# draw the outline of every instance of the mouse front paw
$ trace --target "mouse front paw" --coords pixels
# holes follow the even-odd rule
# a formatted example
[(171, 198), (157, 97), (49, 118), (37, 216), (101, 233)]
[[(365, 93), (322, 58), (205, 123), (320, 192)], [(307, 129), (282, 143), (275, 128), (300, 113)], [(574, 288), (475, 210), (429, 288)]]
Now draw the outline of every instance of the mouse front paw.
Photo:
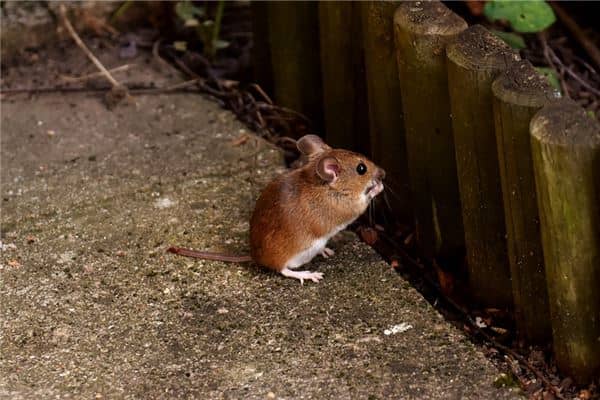
[(324, 258), (328, 258), (334, 255), (335, 253), (335, 251), (330, 248), (326, 247), (321, 251), (320, 255), (324, 257)]

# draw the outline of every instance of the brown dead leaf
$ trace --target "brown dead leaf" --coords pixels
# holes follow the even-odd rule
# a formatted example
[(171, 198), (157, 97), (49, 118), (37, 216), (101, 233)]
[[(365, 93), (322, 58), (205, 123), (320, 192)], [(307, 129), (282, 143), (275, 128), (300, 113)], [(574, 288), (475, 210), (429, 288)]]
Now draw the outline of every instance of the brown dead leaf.
[(485, 3), (485, 1), (478, 1), (470, 0), (468, 1), (464, 1), (465, 4), (473, 16), (480, 16), (483, 14)]
[(372, 228), (368, 227), (363, 227), (359, 229), (359, 234), (361, 238), (366, 244), (373, 245), (378, 239), (378, 234), (376, 230)]
[(501, 313), (503, 313), (503, 311), (497, 308), (485, 308), (484, 311), (489, 314), (493, 315), (497, 315)]
[(245, 144), (250, 138), (250, 137), (247, 133), (243, 133), (231, 142), (231, 145), (236, 147)]
[(15, 259), (16, 260), (12, 260), (8, 261), (8, 265), (14, 268), (20, 268), (21, 266), (20, 262), (19, 261)]
[(552, 392), (548, 390), (549, 391), (544, 391), (543, 394), (542, 399), (545, 400), (555, 400), (556, 398), (556, 397)]
[(37, 238), (33, 237), (35, 236), (29, 235), (26, 238), (26, 242), (29, 244), (33, 243), (37, 241)]
[(220, 83), (224, 88), (229, 89), (235, 88), (239, 86), (239, 81), (233, 80), (223, 79), (219, 81), (221, 82)]
[(115, 28), (110, 25), (106, 19), (100, 16), (95, 15), (91, 12), (86, 9), (77, 10), (77, 9), (75, 13), (78, 14), (77, 18), (80, 22), (86, 29), (91, 31), (97, 36), (103, 36), (107, 33), (113, 36), (117, 36), (119, 32)]
[(414, 236), (414, 232), (412, 232), (405, 238), (404, 243), (405, 246), (411, 246), (413, 244)]
[(454, 276), (450, 273), (443, 270), (434, 259), (433, 265), (437, 275), (440, 286), (440, 290), (445, 296), (450, 297), (454, 290), (455, 282)]
[(578, 395), (578, 398), (582, 400), (588, 400), (592, 398), (592, 395), (589, 389), (584, 389), (580, 391)]
[(508, 333), (508, 330), (504, 328), (495, 326), (490, 326), (490, 329), (495, 332), (501, 335), (504, 335)]

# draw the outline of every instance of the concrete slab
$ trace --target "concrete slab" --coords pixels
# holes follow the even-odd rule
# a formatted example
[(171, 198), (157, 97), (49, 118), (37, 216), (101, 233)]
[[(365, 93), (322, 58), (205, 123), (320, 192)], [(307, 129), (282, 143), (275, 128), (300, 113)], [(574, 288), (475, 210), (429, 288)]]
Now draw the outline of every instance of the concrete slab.
[(462, 333), (446, 322), (408, 283), (390, 269), (374, 251), (346, 232), (332, 244), (338, 254), (329, 260), (317, 259), (311, 268), (325, 273), (322, 283), (302, 285), (254, 266), (193, 260), (165, 254), (166, 246), (173, 244), (220, 251), (247, 252), (246, 238), (251, 207), (262, 186), (283, 169), (281, 153), (258, 139), (235, 147), (231, 141), (246, 129), (229, 113), (197, 95), (186, 94), (138, 97), (139, 107), (119, 107), (111, 113), (97, 98), (78, 94), (2, 99), (1, 165), (2, 251), (0, 258), (0, 398), (179, 398), (426, 399), (506, 399), (518, 397), (515, 391), (494, 388), (493, 382), (499, 373)]

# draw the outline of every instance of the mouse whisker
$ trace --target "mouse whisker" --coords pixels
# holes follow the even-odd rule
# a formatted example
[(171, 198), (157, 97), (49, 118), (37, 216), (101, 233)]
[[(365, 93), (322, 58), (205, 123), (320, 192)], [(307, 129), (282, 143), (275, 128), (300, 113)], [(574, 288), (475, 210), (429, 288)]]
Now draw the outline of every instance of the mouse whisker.
[(383, 194), (383, 199), (386, 206), (387, 211), (392, 211), (392, 207), (387, 195), (387, 193), (385, 191), (381, 194)]
[(392, 195), (396, 198), (400, 200), (402, 199), (389, 185), (385, 185), (387, 186), (384, 186), (384, 195), (386, 190)]
[[(382, 214), (383, 222), (383, 226), (385, 227), (389, 227), (390, 225), (387, 217), (388, 213), (389, 212), (383, 212)], [(391, 213), (391, 207), (388, 211)]]

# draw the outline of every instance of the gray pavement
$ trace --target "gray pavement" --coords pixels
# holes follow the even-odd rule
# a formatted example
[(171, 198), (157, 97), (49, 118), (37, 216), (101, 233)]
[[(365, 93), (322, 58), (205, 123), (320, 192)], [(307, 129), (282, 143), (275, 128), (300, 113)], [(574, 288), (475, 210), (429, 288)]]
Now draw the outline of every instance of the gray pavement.
[(328, 260), (316, 259), (310, 268), (325, 273), (323, 282), (303, 284), (249, 265), (193, 260), (164, 253), (169, 244), (240, 253), (248, 251), (246, 238), (253, 201), (267, 181), (284, 170), (280, 151), (254, 138), (239, 146), (231, 142), (246, 130), (233, 115), (198, 95), (184, 94), (137, 97), (138, 107), (121, 106), (109, 112), (97, 97), (80, 94), (53, 94), (36, 97), (11, 97), (2, 99), (1, 163), (2, 251), (0, 257), (0, 399), (101, 398), (296, 399), (516, 399), (516, 389), (497, 389), (493, 383), (500, 373), (463, 334), (445, 321), (412, 287), (351, 233), (342, 233), (331, 245), (338, 253)]

